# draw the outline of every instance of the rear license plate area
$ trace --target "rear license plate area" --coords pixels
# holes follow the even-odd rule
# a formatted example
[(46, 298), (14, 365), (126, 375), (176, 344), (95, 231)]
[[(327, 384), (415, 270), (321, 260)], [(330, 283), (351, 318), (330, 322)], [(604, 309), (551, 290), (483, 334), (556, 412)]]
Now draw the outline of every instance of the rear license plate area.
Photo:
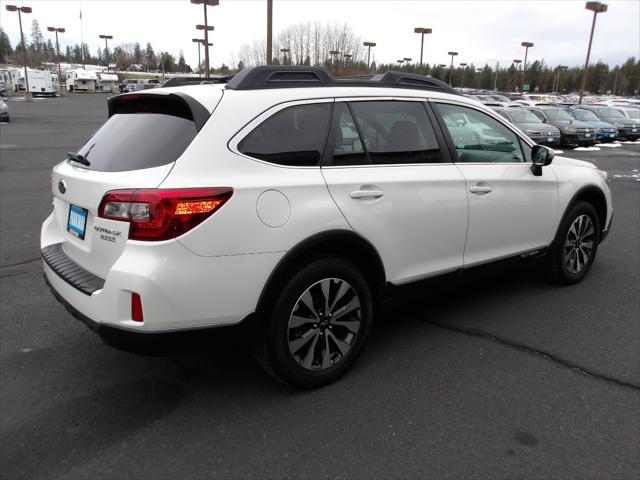
[(86, 225), (88, 214), (88, 209), (80, 207), (71, 204), (69, 209), (69, 213), (67, 225), (67, 231), (73, 235), (83, 241), (85, 237)]

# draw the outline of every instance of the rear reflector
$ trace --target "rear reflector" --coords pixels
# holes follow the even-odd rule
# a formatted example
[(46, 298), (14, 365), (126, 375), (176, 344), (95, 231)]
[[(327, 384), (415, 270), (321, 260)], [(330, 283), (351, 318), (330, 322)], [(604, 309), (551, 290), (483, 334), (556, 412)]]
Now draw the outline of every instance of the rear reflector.
[(115, 220), (130, 222), (129, 239), (149, 241), (159, 241), (174, 238), (192, 229), (214, 213), (232, 196), (233, 189), (228, 187), (219, 187), (215, 188), (114, 190), (106, 193), (100, 204), (98, 213), (100, 217)]
[(141, 300), (140, 295), (136, 293), (131, 293), (131, 317), (133, 321), (143, 322), (143, 314)]

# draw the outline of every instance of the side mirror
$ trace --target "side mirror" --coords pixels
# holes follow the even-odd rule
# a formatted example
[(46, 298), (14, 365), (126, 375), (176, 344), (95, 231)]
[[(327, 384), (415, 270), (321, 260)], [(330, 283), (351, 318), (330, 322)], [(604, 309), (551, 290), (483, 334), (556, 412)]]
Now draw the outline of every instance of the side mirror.
[(542, 176), (542, 167), (549, 165), (552, 161), (555, 155), (553, 150), (545, 146), (539, 145), (535, 145), (532, 149), (531, 158), (532, 156), (532, 164), (531, 169), (532, 173), (536, 176)]

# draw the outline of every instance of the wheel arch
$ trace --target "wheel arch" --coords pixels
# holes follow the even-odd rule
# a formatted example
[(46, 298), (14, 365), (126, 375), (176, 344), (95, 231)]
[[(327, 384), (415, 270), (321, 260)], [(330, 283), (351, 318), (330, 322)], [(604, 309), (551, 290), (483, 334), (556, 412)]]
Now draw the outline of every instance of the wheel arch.
[(329, 255), (340, 256), (353, 263), (362, 273), (369, 284), (373, 298), (378, 299), (384, 294), (386, 287), (386, 276), (383, 263), (379, 254), (373, 245), (363, 237), (352, 231), (346, 230), (333, 230), (313, 235), (295, 245), (278, 263), (268, 278), (259, 298), (256, 311), (260, 315), (266, 313), (269, 307), (275, 300), (281, 286), (292, 271), (306, 263), (311, 259)]
[(600, 233), (606, 228), (607, 212), (607, 203), (605, 195), (601, 189), (594, 185), (589, 185), (582, 188), (575, 192), (570, 201), (568, 202), (557, 228), (557, 232), (559, 232), (571, 208), (579, 202), (584, 201), (592, 205), (596, 211), (598, 218)]

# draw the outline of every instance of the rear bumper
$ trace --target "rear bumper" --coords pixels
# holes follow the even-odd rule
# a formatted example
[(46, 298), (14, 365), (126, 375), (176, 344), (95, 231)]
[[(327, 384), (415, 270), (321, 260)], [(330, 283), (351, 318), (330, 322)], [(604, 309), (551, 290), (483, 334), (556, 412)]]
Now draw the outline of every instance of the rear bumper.
[(218, 345), (223, 346), (232, 343), (236, 344), (241, 342), (243, 346), (251, 346), (255, 341), (259, 332), (257, 316), (253, 314), (249, 315), (239, 323), (231, 326), (225, 326), (163, 332), (147, 332), (127, 330), (105, 324), (98, 323), (82, 313), (61, 296), (49, 281), (45, 274), (44, 279), (52, 294), (66, 309), (72, 316), (79, 320), (95, 333), (101, 337), (103, 341), (114, 348), (136, 354), (153, 356), (182, 354), (203, 351), (210, 351)]
[[(77, 260), (66, 253), (64, 240), (58, 233), (52, 215), (44, 222), (41, 234), (44, 273), (48, 282), (59, 296), (76, 311), (99, 326), (111, 327), (144, 335), (238, 324), (255, 310), (260, 295), (271, 273), (285, 252), (207, 257), (194, 254), (176, 240), (161, 242), (143, 242), (127, 241), (122, 251), (105, 273), (99, 277), (83, 269)], [(144, 321), (140, 322), (132, 320), (132, 293), (140, 295)]]

